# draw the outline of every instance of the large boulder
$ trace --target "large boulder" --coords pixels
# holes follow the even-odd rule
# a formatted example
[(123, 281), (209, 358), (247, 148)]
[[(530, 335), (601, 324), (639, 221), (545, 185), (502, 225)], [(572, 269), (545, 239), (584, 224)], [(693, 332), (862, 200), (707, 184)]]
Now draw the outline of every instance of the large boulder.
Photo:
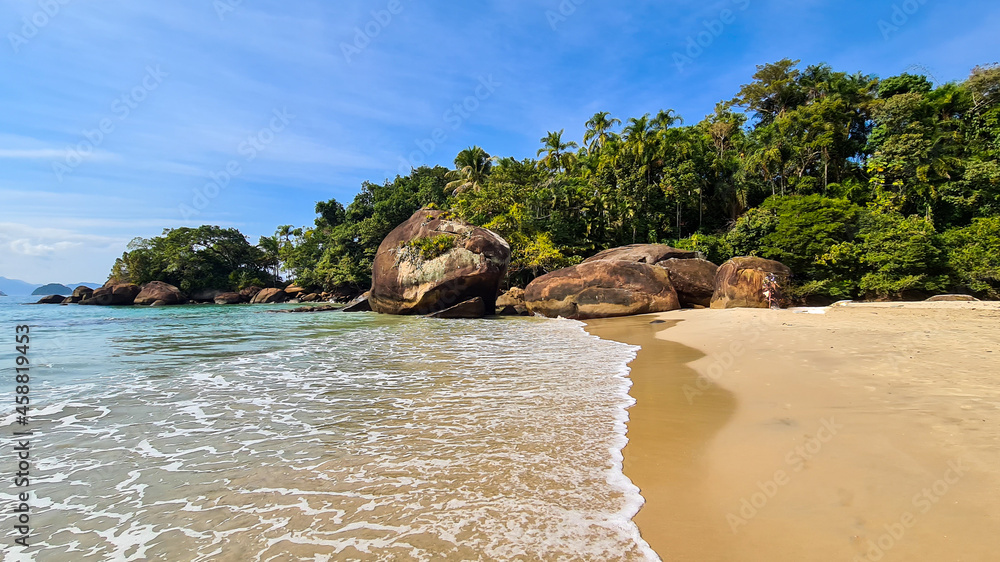
[(529, 311), (551, 317), (561, 316), (576, 319), (599, 318), (668, 311), (680, 308), (678, 297), (671, 283), (668, 272), (660, 267), (637, 262), (600, 260), (581, 264), (544, 275), (534, 280), (526, 287), (524, 298)]
[(142, 286), (140, 293), (134, 298), (134, 305), (153, 305), (160, 301), (165, 305), (174, 305), (183, 304), (187, 301), (183, 294), (177, 287), (167, 283), (158, 281), (152, 281)]
[(264, 304), (283, 303), (289, 300), (287, 295), (282, 289), (276, 288), (268, 288), (262, 290), (255, 295), (250, 303), (257, 304)]
[(264, 289), (256, 286), (249, 286), (240, 290), (239, 293), (244, 299), (244, 302), (251, 302), (254, 297)]
[(587, 259), (582, 263), (604, 260), (625, 261), (648, 264), (652, 265), (671, 258), (688, 259), (697, 257), (697, 253), (693, 251), (682, 250), (661, 244), (633, 244), (631, 245), (605, 250)]
[(238, 304), (246, 302), (245, 298), (238, 293), (234, 292), (224, 292), (226, 293), (221, 293), (214, 298), (214, 304), (227, 305)]
[(133, 304), (141, 289), (137, 285), (128, 283), (109, 283), (93, 291), (90, 296), (79, 302), (79, 304), (84, 305), (113, 306), (128, 306)]
[(291, 298), (297, 298), (303, 294), (306, 294), (306, 290), (302, 287), (298, 286), (294, 284), (291, 284), (284, 289), (285, 293)]
[(77, 302), (86, 298), (92, 295), (95, 290), (87, 286), (82, 285), (77, 287), (73, 290), (72, 297), (77, 298)]
[(499, 284), (505, 275), (510, 258), (510, 248), (507, 242), (494, 232), (473, 226), (454, 218), (448, 212), (424, 209), (416, 212), (412, 217), (394, 229), (381, 243), (373, 263), (373, 279), (369, 302), (375, 312), (394, 314), (429, 314), (477, 297), (481, 298), (487, 311), (494, 311)]
[(973, 302), (980, 300), (971, 295), (961, 294), (944, 294), (942, 295), (936, 295), (926, 299), (926, 302)]
[(787, 289), (791, 274), (790, 268), (779, 262), (756, 257), (737, 257), (728, 261), (718, 268), (715, 280), (715, 288), (710, 307), (714, 309), (735, 308), (768, 308), (772, 306), (787, 306)]
[(62, 304), (66, 297), (56, 294), (45, 296), (39, 300), (36, 304)]
[(656, 265), (667, 270), (670, 276), (671, 282), (678, 295), (681, 305), (688, 307), (695, 305), (709, 307), (714, 293), (715, 282), (718, 266), (711, 262), (700, 258), (684, 259), (672, 258), (657, 263)]

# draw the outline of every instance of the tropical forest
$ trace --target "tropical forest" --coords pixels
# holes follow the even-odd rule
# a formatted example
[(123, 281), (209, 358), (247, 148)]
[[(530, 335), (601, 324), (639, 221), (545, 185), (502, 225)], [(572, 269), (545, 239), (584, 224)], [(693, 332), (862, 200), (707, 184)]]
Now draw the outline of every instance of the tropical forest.
[(491, 154), (488, 147), (472, 146), (457, 154), (453, 168), (421, 167), (383, 183), (365, 182), (352, 202), (318, 201), (314, 225), (285, 225), (253, 245), (239, 231), (212, 226), (171, 229), (152, 239), (135, 239), (111, 271), (111, 278), (137, 283), (161, 279), (188, 291), (209, 287), (230, 289), (292, 281), (301, 286), (348, 296), (368, 290), (375, 251), (388, 233), (422, 207), (437, 208), (502, 235), (513, 249), (506, 285), (522, 287), (537, 276), (577, 263), (603, 249), (635, 243), (660, 243), (701, 252), (717, 265), (734, 256), (757, 256), (785, 263), (793, 271), (793, 298), (805, 303), (853, 299), (899, 299), (944, 292), (964, 292), (987, 298), (1000, 298), (1000, 64), (978, 66), (961, 82), (934, 84), (927, 76), (906, 73), (884, 78), (786, 59), (759, 66), (747, 83), (698, 122), (665, 108), (630, 117), (598, 112), (589, 119), (581, 139), (568, 138), (564, 130), (542, 135), (536, 155), (521, 159)]

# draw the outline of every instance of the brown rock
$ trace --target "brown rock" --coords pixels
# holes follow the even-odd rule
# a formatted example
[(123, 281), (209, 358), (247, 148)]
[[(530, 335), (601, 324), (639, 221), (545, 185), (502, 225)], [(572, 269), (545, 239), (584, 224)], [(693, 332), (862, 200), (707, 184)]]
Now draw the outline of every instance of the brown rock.
[(634, 244), (605, 250), (587, 259), (582, 263), (604, 260), (614, 260), (653, 264), (672, 258), (683, 259), (697, 258), (696, 252), (678, 249), (662, 244)]
[(937, 295), (926, 299), (926, 302), (973, 302), (980, 300), (970, 295), (958, 294), (946, 294), (944, 295)]
[(81, 297), (71, 296), (70, 297), (66, 297), (62, 302), (61, 304), (75, 304), (80, 302), (83, 300)]
[(709, 307), (714, 291), (714, 285), (718, 266), (706, 260), (697, 258), (685, 259), (672, 258), (655, 264), (666, 269), (670, 275), (671, 282), (678, 295), (681, 305), (687, 307), (698, 305), (705, 307)]
[[(430, 314), (477, 297), (481, 298), (486, 310), (494, 310), (499, 284), (505, 275), (510, 257), (510, 248), (505, 240), (491, 231), (473, 226), (451, 217), (449, 213), (437, 210), (420, 210), (390, 233), (380, 245), (373, 264), (373, 282), (369, 301), (373, 311), (391, 314)], [(440, 246), (428, 251), (422, 250), (419, 243), (437, 242)]]
[(61, 295), (49, 295), (40, 299), (36, 304), (62, 304), (66, 298)]
[(257, 304), (265, 304), (282, 303), (288, 300), (287, 294), (282, 289), (276, 288), (268, 288), (262, 290), (255, 295), (250, 303)]
[(299, 299), (303, 302), (316, 302), (320, 300), (320, 295), (313, 293), (302, 295)]
[(295, 298), (301, 294), (305, 294), (305, 289), (301, 287), (294, 284), (292, 284), (284, 289), (285, 293), (289, 295), (290, 298)]
[(79, 299), (74, 302), (78, 302), (90, 296), (95, 291), (92, 288), (82, 285), (75, 288), (71, 296)]
[(112, 305), (128, 306), (134, 304), (134, 300), (138, 295), (140, 291), (140, 287), (134, 284), (117, 284), (112, 287)]
[(637, 262), (600, 260), (581, 264), (544, 275), (531, 282), (525, 289), (525, 301), (530, 312), (550, 317), (560, 316), (577, 319), (599, 318), (668, 311), (680, 308), (678, 297), (671, 284), (669, 275), (664, 268)]
[(95, 290), (87, 297), (80, 301), (80, 305), (93, 305), (106, 306), (111, 305), (112, 297), (112, 289), (108, 287), (102, 287)]
[[(524, 300), (524, 290), (517, 287), (513, 287), (498, 298), (496, 308), (501, 310), (497, 315), (529, 315), (528, 310)], [(515, 313), (504, 313), (509, 308), (513, 309)]]
[(239, 293), (231, 292), (224, 293), (221, 293), (214, 298), (214, 304), (225, 305), (239, 304), (245, 302), (244, 298)]
[(505, 293), (498, 297), (496, 304), (497, 308), (502, 308), (508, 306), (525, 306), (524, 294), (525, 292), (523, 288), (513, 287)]
[(239, 291), (239, 294), (244, 298), (244, 302), (251, 302), (254, 297), (263, 289), (256, 286), (250, 286), (244, 288)]
[(134, 304), (139, 305), (153, 305), (158, 301), (162, 301), (163, 305), (176, 305), (185, 303), (186, 299), (178, 288), (170, 284), (158, 281), (153, 281), (142, 286), (140, 293), (135, 297)]
[(485, 317), (486, 308), (483, 300), (478, 296), (446, 309), (432, 313), (428, 317), (443, 319), (475, 319)]
[(524, 310), (520, 310), (519, 308), (512, 305), (507, 305), (497, 311), (497, 316), (524, 316), (529, 314), (525, 307)]
[(102, 287), (93, 291), (89, 297), (81, 301), (80, 304), (85, 305), (112, 306), (128, 306), (133, 304), (134, 300), (141, 290), (137, 285), (125, 283), (111, 284), (110, 282)]
[[(784, 307), (788, 305), (786, 295), (791, 272), (789, 268), (779, 262), (755, 257), (735, 257), (719, 267), (715, 281), (715, 289), (710, 305), (713, 309), (736, 308), (768, 308), (772, 305)], [(770, 302), (764, 290), (768, 290), (772, 293)]]
[(370, 292), (366, 292), (347, 303), (341, 310), (343, 312), (365, 312), (372, 311), (369, 301)]
[(302, 313), (325, 312), (335, 311), (339, 309), (331, 305), (324, 305), (322, 306), (310, 306), (281, 310), (273, 310), (267, 312), (280, 313)]

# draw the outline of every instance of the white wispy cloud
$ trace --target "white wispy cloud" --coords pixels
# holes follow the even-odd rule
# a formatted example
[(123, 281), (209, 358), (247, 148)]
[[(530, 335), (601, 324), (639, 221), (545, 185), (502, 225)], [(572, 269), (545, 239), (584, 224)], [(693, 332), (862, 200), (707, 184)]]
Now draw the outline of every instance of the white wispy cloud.
[(6, 149), (0, 148), (0, 158), (9, 159), (55, 159), (65, 157), (65, 151), (56, 149)]

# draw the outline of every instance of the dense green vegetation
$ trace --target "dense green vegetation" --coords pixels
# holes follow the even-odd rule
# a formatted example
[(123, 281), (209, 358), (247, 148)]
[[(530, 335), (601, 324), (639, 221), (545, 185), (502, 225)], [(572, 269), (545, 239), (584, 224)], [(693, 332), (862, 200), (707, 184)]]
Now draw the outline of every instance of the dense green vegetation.
[[(469, 222), (495, 230), (511, 243), (513, 253), (509, 282), (520, 286), (539, 274), (576, 263), (602, 249), (632, 243), (660, 242), (701, 251), (718, 263), (736, 255), (755, 255), (785, 262), (794, 272), (799, 298), (889, 298), (945, 291), (965, 291), (997, 299), (1000, 291), (1000, 66), (976, 67), (966, 81), (933, 86), (926, 77), (907, 74), (887, 78), (838, 72), (824, 64), (800, 68), (798, 61), (784, 60), (758, 67), (750, 82), (698, 123), (687, 124), (671, 110), (620, 120), (602, 111), (588, 120), (581, 144), (565, 138), (564, 131), (546, 133), (536, 159), (495, 158), (478, 146), (461, 151), (453, 169), (422, 167), (382, 185), (367, 183), (347, 208), (334, 200), (317, 204), (315, 225), (305, 228), (281, 227), (273, 237), (262, 239), (258, 249), (302, 286), (358, 292), (369, 287), (372, 258), (387, 232), (425, 205), (450, 210)], [(151, 240), (131, 251), (154, 251)], [(258, 275), (244, 265), (237, 277)]]
[(136, 238), (129, 244), (127, 252), (115, 262), (110, 276), (113, 280), (141, 284), (156, 280), (170, 283), (187, 292), (203, 289), (237, 290), (250, 285), (270, 286), (275, 283), (279, 264), (276, 246), (269, 246), (264, 238), (259, 246), (252, 246), (237, 229), (225, 229), (215, 226), (204, 226), (197, 228), (166, 229), (162, 236), (149, 239)]

